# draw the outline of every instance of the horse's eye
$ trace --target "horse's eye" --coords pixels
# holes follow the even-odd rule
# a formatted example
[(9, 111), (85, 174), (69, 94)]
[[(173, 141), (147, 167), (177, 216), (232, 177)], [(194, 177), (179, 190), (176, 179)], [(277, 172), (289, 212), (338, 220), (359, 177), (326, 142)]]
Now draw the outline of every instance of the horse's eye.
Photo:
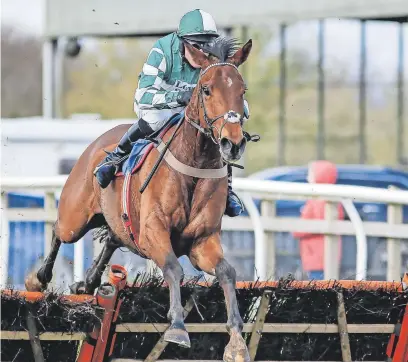
[(206, 96), (210, 96), (210, 90), (207, 86), (203, 86), (202, 88), (203, 92)]

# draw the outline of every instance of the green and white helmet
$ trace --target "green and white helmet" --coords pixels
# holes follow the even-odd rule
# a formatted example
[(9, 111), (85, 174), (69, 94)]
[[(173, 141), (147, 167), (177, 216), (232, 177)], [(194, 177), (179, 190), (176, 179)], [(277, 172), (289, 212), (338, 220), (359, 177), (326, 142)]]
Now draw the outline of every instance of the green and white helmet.
[(219, 36), (214, 19), (210, 14), (204, 11), (199, 9), (195, 9), (184, 14), (180, 21), (177, 33), (178, 36), (189, 41), (203, 43), (211, 42), (215, 38)]

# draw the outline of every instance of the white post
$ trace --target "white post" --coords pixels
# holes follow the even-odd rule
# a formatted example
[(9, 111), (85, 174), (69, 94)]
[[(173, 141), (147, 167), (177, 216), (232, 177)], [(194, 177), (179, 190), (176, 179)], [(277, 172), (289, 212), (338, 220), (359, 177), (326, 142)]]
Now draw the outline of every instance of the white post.
[(58, 118), (63, 118), (63, 97), (64, 75), (64, 59), (65, 57), (64, 52), (64, 48), (66, 44), (66, 38), (60, 37), (55, 43), (53, 56), (54, 66), (54, 77), (53, 81), (54, 89), (54, 116)]
[(74, 281), (83, 281), (84, 279), (84, 248), (85, 244), (83, 238), (79, 239), (74, 245)]
[(56, 207), (56, 200), (54, 192), (46, 192), (44, 200), (44, 208), (46, 213), (45, 228), (45, 235), (44, 254), (44, 258), (50, 253), (52, 240), (53, 226), (55, 222), (54, 218)]
[(1, 283), (2, 287), (6, 287), (8, 280), (9, 253), (9, 224), (7, 216), (8, 204), (8, 195), (6, 192), (2, 192), (1, 197), (1, 233), (0, 231), (1, 239), (1, 262), (0, 266), (1, 278)]
[(367, 275), (367, 239), (365, 231), (363, 222), (356, 208), (353, 203), (350, 199), (346, 199), (342, 201), (343, 206), (353, 225), (355, 229), (357, 247), (356, 264), (356, 273), (355, 280), (365, 280)]
[[(335, 235), (325, 235), (324, 242), (324, 280), (334, 279), (339, 280), (339, 252), (339, 237)], [(325, 219), (328, 224), (337, 219), (338, 213), (337, 208), (337, 204), (332, 202), (327, 202), (325, 208)]]
[(249, 193), (244, 192), (239, 194), (251, 219), (254, 228), (255, 246), (255, 263), (254, 280), (260, 279), (261, 280), (267, 280), (267, 247), (266, 242), (264, 236), (264, 229), (263, 227), (260, 213), (257, 208), (253, 199)]
[[(266, 271), (267, 275), (267, 279), (274, 280), (276, 276), (276, 250), (275, 237), (273, 232), (264, 231), (264, 240), (266, 245), (267, 263)], [(274, 218), (276, 215), (276, 203), (273, 201), (262, 201), (261, 206), (261, 213), (262, 217), (269, 217)]]
[[(387, 281), (396, 281), (400, 280), (401, 276), (401, 261), (402, 263), (401, 254), (401, 244), (399, 239), (388, 238), (387, 243)], [(401, 205), (389, 204), (387, 210), (387, 220), (388, 224), (402, 224), (403, 214), (403, 210)]]
[(42, 87), (43, 95), (42, 93), (43, 105), (43, 116), (47, 118), (52, 118), (55, 116), (54, 95), (54, 87), (55, 57), (55, 42), (51, 39), (46, 39), (43, 44), (42, 57)]
[[(48, 256), (51, 250), (52, 238), (53, 230), (53, 226), (56, 221), (52, 219), (55, 217), (56, 205), (56, 200), (54, 192), (46, 192), (44, 199), (44, 207), (46, 218), (45, 223), (44, 238), (45, 236), (44, 243), (44, 260)], [(54, 278), (56, 274), (54, 271), (53, 277), (49, 284), (51, 287), (54, 283)], [(54, 270), (58, 267), (57, 262)]]

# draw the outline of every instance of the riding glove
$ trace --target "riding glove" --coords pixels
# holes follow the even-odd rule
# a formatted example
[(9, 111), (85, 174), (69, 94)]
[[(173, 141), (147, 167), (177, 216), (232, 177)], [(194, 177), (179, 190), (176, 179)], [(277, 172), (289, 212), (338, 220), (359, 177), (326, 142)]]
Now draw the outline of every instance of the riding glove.
[(181, 91), (177, 97), (177, 103), (183, 106), (186, 106), (189, 102), (192, 96), (193, 90), (189, 90), (187, 91)]

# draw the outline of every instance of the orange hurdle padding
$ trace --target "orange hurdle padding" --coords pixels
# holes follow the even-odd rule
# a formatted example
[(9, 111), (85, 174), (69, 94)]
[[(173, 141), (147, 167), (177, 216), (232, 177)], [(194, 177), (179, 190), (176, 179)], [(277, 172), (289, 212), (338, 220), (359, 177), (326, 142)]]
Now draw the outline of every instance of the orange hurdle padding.
[(394, 354), (392, 358), (392, 362), (408, 362), (408, 304), (407, 304), (402, 317), (401, 326), (399, 331), (399, 335), (397, 344), (396, 345)]
[[(316, 281), (293, 281), (286, 284), (290, 287), (298, 289), (306, 289), (310, 288), (319, 289), (330, 289), (336, 286), (339, 286), (345, 289), (353, 289), (355, 288), (363, 290), (373, 290), (384, 289), (390, 291), (400, 291), (400, 292), (404, 290), (403, 284), (399, 282), (371, 281), (343, 280), (331, 280), (327, 281), (323, 280)], [(257, 282), (237, 282), (236, 286), (237, 289), (258, 288), (265, 288), (269, 287), (274, 288), (278, 287), (279, 282), (275, 281), (267, 282)]]
[(405, 283), (408, 287), (408, 273), (405, 273), (403, 277), (403, 281), (402, 279), (403, 283)]
[[(407, 304), (395, 327), (394, 331), (391, 335), (387, 346), (386, 353), (387, 358), (388, 356), (388, 361), (397, 362), (408, 362), (408, 304)], [(402, 281), (406, 289), (408, 285), (408, 273), (405, 273)]]
[(127, 270), (122, 266), (117, 264), (113, 264), (110, 269), (108, 276), (109, 283), (118, 287), (119, 290), (123, 289), (126, 285), (127, 281)]
[[(14, 296), (23, 299), (27, 302), (37, 302), (46, 298), (48, 294), (41, 292), (18, 291), (6, 289), (1, 291), (1, 295)], [(61, 301), (71, 304), (90, 302), (94, 303), (96, 298), (92, 295), (83, 294), (85, 295), (63, 295), (59, 297)]]
[(395, 334), (395, 330), (394, 329), (394, 333), (391, 334), (389, 341), (387, 345), (386, 351), (386, 355), (389, 359), (391, 361), (394, 353), (397, 341), (397, 338)]
[[(296, 281), (288, 282), (286, 286), (297, 289), (318, 289), (322, 290), (327, 289), (331, 289), (336, 286), (346, 289), (357, 289), (369, 291), (374, 291), (380, 289), (388, 291), (393, 291), (402, 292), (407, 289), (404, 283), (408, 285), (408, 282), (397, 282), (375, 281), (340, 280), (332, 280), (328, 281), (323, 280), (313, 281)], [(278, 281), (240, 281), (236, 283), (236, 289), (265, 288), (276, 288), (280, 285)], [(204, 287), (209, 287), (213, 284), (210, 282), (198, 282), (194, 284)], [(144, 285), (144, 283), (137, 283), (132, 285), (134, 287), (140, 287)], [(187, 281), (182, 283), (182, 286), (191, 284)], [(164, 282), (162, 286), (167, 287), (167, 283)]]
[(83, 343), (78, 357), (77, 362), (102, 362), (113, 352), (113, 344), (116, 338), (116, 335), (113, 330), (112, 325), (116, 321), (121, 301), (118, 297), (118, 293), (126, 286), (127, 274), (126, 269), (119, 265), (112, 265), (108, 275), (108, 285), (104, 285), (105, 288), (100, 288), (97, 293), (96, 299), (97, 305), (103, 308), (104, 310), (101, 324), (95, 326), (92, 332), (88, 335), (86, 340)]
[[(110, 283), (116, 285), (119, 291), (123, 289), (127, 286), (127, 270), (123, 266), (116, 264), (112, 265), (108, 276)], [(114, 313), (112, 317), (111, 323), (116, 323), (119, 313), (121, 305), (123, 300), (119, 299), (117, 302), (116, 307)], [(114, 331), (110, 343), (110, 347), (108, 353), (108, 358), (112, 355), (117, 334)]]

